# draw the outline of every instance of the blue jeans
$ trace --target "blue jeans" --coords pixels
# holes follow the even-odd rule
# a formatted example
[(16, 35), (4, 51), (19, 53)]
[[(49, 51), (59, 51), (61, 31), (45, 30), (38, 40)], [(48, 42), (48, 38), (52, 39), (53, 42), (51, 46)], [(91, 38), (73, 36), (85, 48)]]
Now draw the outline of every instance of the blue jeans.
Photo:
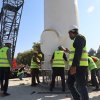
[(83, 66), (79, 67), (77, 67), (76, 70), (76, 74), (74, 75), (70, 75), (69, 71), (68, 74), (68, 80), (67, 81), (68, 87), (72, 95), (74, 100), (89, 100), (89, 98), (87, 88), (87, 84), (86, 77), (87, 67)]

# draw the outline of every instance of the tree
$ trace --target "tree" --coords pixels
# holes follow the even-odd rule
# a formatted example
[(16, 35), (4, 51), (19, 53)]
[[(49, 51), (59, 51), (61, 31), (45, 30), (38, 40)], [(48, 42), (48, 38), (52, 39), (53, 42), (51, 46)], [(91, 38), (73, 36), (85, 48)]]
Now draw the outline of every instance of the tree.
[[(17, 58), (17, 63), (20, 64), (26, 64), (24, 65), (28, 64), (30, 67), (31, 61), (31, 59), (33, 55), (33, 52), (37, 51), (36, 52), (38, 53), (39, 57), (37, 57), (41, 60), (39, 61), (43, 61), (44, 60), (44, 56), (42, 52), (41, 53), (40, 43), (38, 42), (36, 43), (34, 42), (31, 50), (23, 52), (24, 53), (18, 53), (17, 57), (16, 60)], [(40, 56), (41, 55), (43, 56)]]
[(95, 56), (96, 52), (95, 50), (91, 48), (88, 53), (90, 56)]
[(33, 48), (33, 51), (37, 51), (39, 56), (38, 56), (41, 62), (42, 61), (44, 60), (44, 55), (41, 50), (40, 43), (39, 42), (35, 43), (34, 41), (32, 48)]
[(100, 45), (97, 51), (96, 56), (96, 57), (100, 58)]
[(17, 56), (17, 60), (18, 64), (22, 64), (27, 65), (27, 63), (30, 67), (31, 61), (31, 60), (33, 52), (31, 49), (30, 51), (22, 52), (24, 53), (19, 53)]

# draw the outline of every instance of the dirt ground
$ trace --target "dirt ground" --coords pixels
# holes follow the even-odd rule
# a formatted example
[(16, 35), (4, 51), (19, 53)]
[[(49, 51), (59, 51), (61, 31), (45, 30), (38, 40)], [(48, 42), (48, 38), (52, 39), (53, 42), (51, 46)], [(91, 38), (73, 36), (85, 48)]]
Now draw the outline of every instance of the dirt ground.
[[(4, 97), (1, 95), (0, 96), (0, 100), (72, 100), (71, 97), (71, 95), (68, 89), (66, 89), (66, 92), (61, 92), (61, 88), (57, 86), (54, 90), (53, 92), (49, 92), (49, 84), (41, 83), (35, 87), (32, 87), (30, 86), (31, 82), (31, 78), (24, 78), (23, 80), (19, 80), (18, 78), (14, 79), (10, 79), (9, 84), (8, 92), (12, 95)], [(94, 92), (92, 91), (93, 87), (88, 87), (89, 96), (90, 100), (100, 100), (100, 91)]]

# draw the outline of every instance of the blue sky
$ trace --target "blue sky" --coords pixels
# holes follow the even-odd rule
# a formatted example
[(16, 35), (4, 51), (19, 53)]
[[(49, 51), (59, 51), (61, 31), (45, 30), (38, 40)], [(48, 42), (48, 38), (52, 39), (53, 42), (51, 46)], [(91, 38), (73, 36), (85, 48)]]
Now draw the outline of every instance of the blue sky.
[[(44, 28), (44, 0), (25, 0), (23, 11), (23, 12), (20, 25), (17, 41), (15, 53), (15, 55), (20, 52), (23, 52), (32, 49), (33, 42), (38, 42), (40, 39), (41, 34)], [(97, 50), (100, 44), (100, 18), (99, 20), (100, 16), (100, 0), (78, 0), (79, 21), (79, 25), (81, 34), (85, 35), (85, 36), (87, 40), (87, 45), (89, 51), (90, 48), (94, 48), (92, 49)], [(1, 2), (2, 4), (1, 0), (0, 1), (0, 9), (1, 7)]]
[(100, 44), (100, 18), (99, 20), (100, 16), (100, 12), (99, 14), (100, 10), (99, 12), (100, 6), (100, 0), (78, 0), (79, 15), (80, 25), (80, 30), (82, 33), (83, 34), (84, 34), (87, 40), (88, 51), (91, 47), (92, 48), (95, 50), (97, 50)]

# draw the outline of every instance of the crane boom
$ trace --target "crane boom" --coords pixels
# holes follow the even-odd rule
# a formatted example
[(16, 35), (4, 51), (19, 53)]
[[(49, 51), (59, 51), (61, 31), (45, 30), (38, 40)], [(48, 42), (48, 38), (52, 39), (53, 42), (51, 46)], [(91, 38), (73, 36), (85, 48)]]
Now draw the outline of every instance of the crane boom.
[(6, 40), (11, 40), (12, 42), (11, 51), (12, 55), (12, 59), (13, 59), (16, 45), (18, 33), (19, 28), (21, 19), (21, 17), (23, 9), (24, 0), (3, 0), (2, 2), (2, 6), (0, 14), (0, 21), (1, 25), (0, 34), (0, 45), (3, 45)]

